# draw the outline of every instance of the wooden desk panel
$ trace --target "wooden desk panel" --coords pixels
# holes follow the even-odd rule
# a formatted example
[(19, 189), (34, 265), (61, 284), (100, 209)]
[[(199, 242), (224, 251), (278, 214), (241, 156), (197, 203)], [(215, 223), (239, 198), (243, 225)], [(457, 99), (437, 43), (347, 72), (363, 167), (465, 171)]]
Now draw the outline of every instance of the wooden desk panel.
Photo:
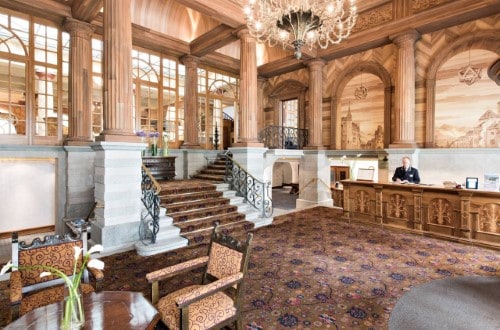
[(149, 170), (155, 179), (164, 179), (171, 180), (176, 176), (175, 169), (175, 160), (176, 156), (154, 157), (148, 157), (144, 156), (142, 159), (143, 163)]
[(344, 219), (354, 220), (426, 234), (457, 240), (472, 242), (493, 247), (500, 248), (500, 196), (500, 192), (466, 189), (444, 188), (445, 187), (407, 184), (364, 182), (346, 180), (342, 181), (344, 189)]

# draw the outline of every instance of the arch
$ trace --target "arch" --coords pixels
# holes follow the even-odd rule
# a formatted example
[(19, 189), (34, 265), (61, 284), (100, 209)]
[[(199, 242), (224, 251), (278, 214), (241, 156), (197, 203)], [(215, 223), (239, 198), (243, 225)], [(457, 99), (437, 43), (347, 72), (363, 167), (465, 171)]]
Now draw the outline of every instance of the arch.
[(435, 99), (436, 77), (438, 70), (447, 60), (461, 52), (471, 49), (482, 49), (491, 51), (500, 54), (500, 32), (491, 30), (493, 31), (483, 31), (467, 35), (462, 37), (458, 37), (448, 44), (435, 51), (435, 56), (431, 59), (429, 67), (426, 74), (426, 98), (427, 102), (426, 121), (425, 148), (430, 148), (434, 147), (434, 135), (435, 113)]
[(28, 52), (27, 47), (21, 38), (17, 34), (13, 32), (7, 27), (3, 25), (0, 25), (0, 35), (4, 36), (0, 40), (0, 52), (4, 50), (8, 53), (23, 56), (27, 56)]
[(305, 104), (305, 94), (307, 90), (307, 86), (296, 80), (288, 79), (278, 84), (269, 94), (269, 98), (273, 100), (274, 115), (273, 122), (276, 125), (281, 125), (281, 112), (280, 110), (282, 101), (288, 100), (294, 98), (298, 98), (298, 117), (299, 121), (298, 126), (302, 129), (306, 127)]
[(352, 64), (344, 69), (337, 77), (332, 87), (331, 102), (331, 128), (330, 149), (336, 149), (338, 132), (340, 132), (340, 120), (338, 120), (340, 117), (340, 98), (345, 87), (350, 80), (355, 76), (361, 73), (369, 73), (378, 77), (382, 80), (384, 87), (384, 147), (387, 148), (390, 142), (390, 131), (391, 133), (390, 119), (392, 104), (392, 98), (393, 82), (389, 73), (381, 64), (373, 61), (366, 61)]

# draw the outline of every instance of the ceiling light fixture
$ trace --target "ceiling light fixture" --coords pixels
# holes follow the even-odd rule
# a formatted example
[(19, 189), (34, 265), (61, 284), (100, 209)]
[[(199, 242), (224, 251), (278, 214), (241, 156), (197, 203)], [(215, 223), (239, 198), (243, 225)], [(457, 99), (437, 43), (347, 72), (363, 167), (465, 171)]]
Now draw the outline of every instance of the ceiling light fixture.
[(479, 67), (471, 66), (470, 58), (470, 54), (471, 52), (469, 48), (469, 61), (468, 65), (461, 68), (458, 73), (459, 79), (460, 82), (464, 82), (469, 86), (473, 84), (477, 81), (481, 79), (481, 68)]
[(266, 42), (273, 47), (278, 43), (282, 43), (283, 47), (290, 46), (295, 50), (294, 56), (298, 59), (302, 57), (301, 49), (306, 44), (311, 50), (316, 43), (324, 50), (330, 44), (338, 44), (349, 36), (357, 18), (357, 11), (354, 0), (249, 0), (244, 8), (247, 24), (250, 34), (260, 42)]
[(356, 99), (366, 99), (368, 91), (366, 87), (364, 85), (363, 87), (362, 77), (362, 73), (360, 76), (360, 86), (357, 88), (356, 89), (354, 93)]

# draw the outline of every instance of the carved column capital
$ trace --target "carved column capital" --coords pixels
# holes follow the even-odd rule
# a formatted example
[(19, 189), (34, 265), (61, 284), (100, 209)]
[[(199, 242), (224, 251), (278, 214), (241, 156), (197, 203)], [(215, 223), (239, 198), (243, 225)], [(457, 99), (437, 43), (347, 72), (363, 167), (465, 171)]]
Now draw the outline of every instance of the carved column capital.
[(92, 36), (95, 30), (95, 28), (90, 24), (86, 22), (80, 21), (70, 17), (66, 17), (64, 23), (64, 27), (66, 31), (70, 33), (73, 38), (75, 36), (80, 37), (86, 39), (91, 39)]
[(318, 58), (314, 59), (312, 59), (305, 62), (311, 72), (312, 71), (322, 70), (322, 69), (326, 64), (327, 63), (323, 60)]
[(195, 56), (189, 55), (185, 55), (180, 58), (181, 63), (185, 65), (187, 67), (196, 67), (198, 66), (200, 62), (200, 58)]
[(413, 29), (406, 31), (389, 37), (390, 39), (398, 48), (402, 48), (408, 46), (409, 44), (413, 45), (420, 37), (421, 36), (419, 32)]

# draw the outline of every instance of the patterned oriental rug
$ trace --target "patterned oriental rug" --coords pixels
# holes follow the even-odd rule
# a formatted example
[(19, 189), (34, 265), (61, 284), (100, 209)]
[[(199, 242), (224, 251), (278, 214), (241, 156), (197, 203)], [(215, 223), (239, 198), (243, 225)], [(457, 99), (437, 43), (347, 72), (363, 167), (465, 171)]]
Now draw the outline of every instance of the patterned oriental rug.
[[(242, 317), (247, 329), (387, 329), (390, 314), (399, 297), (417, 285), (438, 279), (460, 276), (500, 276), (500, 251), (409, 234), (405, 234), (352, 222), (347, 223), (340, 220), (338, 212), (330, 208), (317, 207), (277, 217), (273, 225), (254, 230), (254, 237), (248, 273), (245, 283), (245, 292)], [(142, 291), (149, 298), (149, 286), (145, 279), (145, 273), (185, 260), (207, 254), (207, 245), (179, 249), (151, 257), (142, 257), (133, 252), (122, 253), (102, 258), (106, 265), (104, 290)], [(175, 278), (160, 287), (162, 295), (175, 289), (189, 285), (200, 279), (200, 269)], [(4, 281), (0, 283), (0, 326), (5, 325), (10, 317), (8, 310), (8, 282)]]

